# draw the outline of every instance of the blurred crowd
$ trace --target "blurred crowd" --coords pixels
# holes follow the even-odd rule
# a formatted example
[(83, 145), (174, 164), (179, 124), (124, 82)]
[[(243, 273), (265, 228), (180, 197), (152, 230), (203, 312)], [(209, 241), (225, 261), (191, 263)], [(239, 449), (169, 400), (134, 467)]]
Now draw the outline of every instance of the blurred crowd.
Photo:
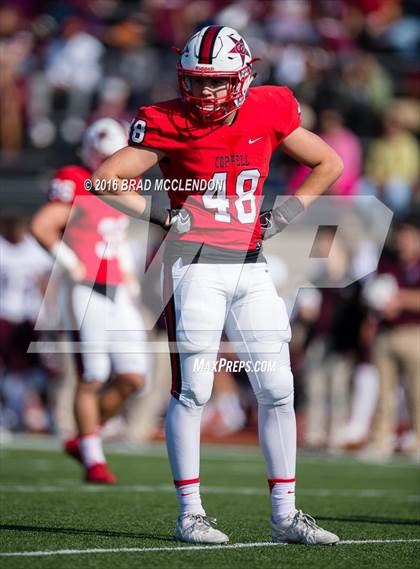
[[(420, 176), (420, 88), (420, 22), (416, 0), (194, 0), (148, 0), (138, 1), (98, 0), (45, 2), (41, 0), (14, 0), (0, 5), (0, 163), (10, 174), (34, 156), (39, 172), (48, 171), (62, 160), (75, 161), (85, 127), (102, 116), (129, 122), (137, 106), (177, 96), (175, 66), (177, 57), (170, 46), (181, 46), (193, 32), (204, 25), (214, 23), (234, 27), (245, 36), (254, 55), (260, 57), (255, 84), (277, 84), (290, 86), (301, 104), (303, 125), (319, 133), (343, 158), (345, 171), (330, 191), (337, 196), (375, 195), (394, 212), (394, 223), (376, 275), (340, 289), (341, 280), (369, 250), (349, 251), (344, 242), (319, 270), (330, 278), (330, 286), (301, 293), (293, 317), (294, 339), (291, 347), (295, 375), (301, 444), (311, 448), (364, 449), (365, 454), (385, 459), (398, 450), (414, 455), (419, 452), (420, 414), (420, 328), (420, 217), (418, 213)], [(55, 431), (59, 427), (52, 413), (48, 387), (69, 367), (25, 353), (32, 338), (35, 314), (50, 268), (47, 257), (37, 261), (37, 252), (20, 218), (19, 203), (11, 203), (15, 213), (1, 221), (1, 248), (0, 373), (2, 377), (3, 430)], [(204, 418), (203, 431), (217, 438), (255, 431), (255, 406), (242, 374), (224, 374), (216, 379), (214, 396)], [(293, 192), (307, 171), (276, 153), (265, 188), (269, 197)], [(158, 402), (147, 436), (159, 434), (160, 417), (164, 414), (165, 402)], [(317, 238), (316, 247), (328, 251), (335, 233), (327, 227)], [(166, 364), (156, 366), (160, 374), (170, 372)], [(12, 302), (23, 305), (11, 315)], [(12, 291), (17, 301), (3, 294)]]

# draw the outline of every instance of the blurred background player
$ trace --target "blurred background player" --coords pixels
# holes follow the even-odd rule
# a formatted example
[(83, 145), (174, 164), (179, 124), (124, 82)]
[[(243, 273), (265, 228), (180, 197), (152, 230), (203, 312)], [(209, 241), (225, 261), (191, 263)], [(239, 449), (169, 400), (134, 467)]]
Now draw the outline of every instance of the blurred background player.
[(52, 264), (51, 258), (29, 234), (27, 221), (15, 213), (4, 213), (0, 219), (0, 345), (0, 396), (2, 415), (0, 426), (3, 432), (23, 430), (42, 432), (52, 430), (51, 417), (48, 398), (48, 383), (51, 378), (49, 371), (39, 354), (28, 352), (30, 343), (38, 339), (39, 335), (34, 328), (42, 302), (42, 297), (46, 287)]
[[(82, 159), (88, 168), (80, 166), (68, 166), (59, 170), (52, 179), (48, 196), (49, 202), (40, 209), (33, 219), (32, 230), (38, 241), (54, 256), (56, 261), (69, 276), (61, 282), (61, 302), (65, 329), (70, 330), (74, 341), (81, 342), (75, 348), (75, 357), (77, 361), (78, 381), (73, 407), (79, 434), (65, 442), (65, 451), (83, 464), (86, 482), (115, 483), (117, 479), (107, 466), (102, 449), (100, 427), (121, 410), (127, 398), (145, 387), (146, 358), (142, 350), (144, 327), (141, 317), (130, 296), (137, 295), (135, 279), (131, 271), (129, 255), (125, 241), (129, 218), (96, 199), (85, 190), (84, 184), (90, 177), (92, 171), (107, 157), (127, 144), (125, 129), (114, 119), (99, 119), (86, 130), (82, 148)], [(114, 346), (117, 341), (121, 345), (119, 349)]]
[[(378, 320), (378, 332), (373, 351), (373, 360), (379, 376), (379, 392), (369, 445), (363, 452), (363, 457), (383, 461), (389, 460), (397, 448), (414, 458), (417, 462), (420, 461), (420, 288), (420, 215), (414, 212), (401, 220), (393, 234), (393, 251), (389, 259), (384, 258), (378, 268), (378, 276), (368, 283), (365, 290), (366, 297)], [(397, 444), (397, 435), (400, 385), (404, 386), (410, 428), (403, 438), (401, 445)]]

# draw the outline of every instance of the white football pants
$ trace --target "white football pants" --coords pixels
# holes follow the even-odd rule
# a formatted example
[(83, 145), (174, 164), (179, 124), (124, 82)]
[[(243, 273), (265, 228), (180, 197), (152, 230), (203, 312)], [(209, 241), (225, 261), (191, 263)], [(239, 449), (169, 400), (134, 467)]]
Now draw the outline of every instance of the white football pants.
[(139, 311), (132, 301), (124, 285), (118, 285), (114, 299), (112, 299), (94, 290), (86, 284), (77, 283), (72, 285), (64, 286), (61, 291), (61, 305), (63, 313), (63, 321), (74, 341), (79, 343), (75, 352), (76, 361), (79, 373), (85, 381), (107, 382), (112, 371), (118, 374), (131, 373), (145, 374), (148, 367), (148, 360), (145, 348), (145, 326)]
[[(213, 367), (216, 361), (223, 329), (241, 360), (246, 361), (248, 376), (259, 405), (259, 423), (260, 441), (266, 459), (268, 478), (293, 478), (295, 466), (296, 436), (293, 406), (293, 377), (291, 372), (288, 344), (291, 335), (289, 321), (283, 300), (278, 296), (269, 273), (266, 263), (228, 264), (184, 264), (179, 258), (172, 266), (165, 264), (163, 272), (163, 299), (166, 304), (165, 313), (171, 350), (172, 378), (172, 401), (168, 411), (166, 426), (169, 456), (175, 480), (189, 480), (198, 478), (199, 460), (199, 435), (201, 410), (211, 396), (213, 381)], [(263, 366), (262, 361), (271, 364)]]

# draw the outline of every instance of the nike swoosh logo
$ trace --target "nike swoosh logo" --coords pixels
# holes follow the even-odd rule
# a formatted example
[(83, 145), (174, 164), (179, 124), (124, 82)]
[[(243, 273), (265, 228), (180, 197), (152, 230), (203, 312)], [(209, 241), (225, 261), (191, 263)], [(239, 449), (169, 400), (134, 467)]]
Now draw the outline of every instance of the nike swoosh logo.
[(181, 493), (181, 496), (188, 496), (194, 494), (194, 492), (189, 492), (191, 493)]
[(258, 141), (262, 139), (264, 137), (259, 137), (255, 139), (249, 139), (248, 142), (249, 144), (253, 144)]

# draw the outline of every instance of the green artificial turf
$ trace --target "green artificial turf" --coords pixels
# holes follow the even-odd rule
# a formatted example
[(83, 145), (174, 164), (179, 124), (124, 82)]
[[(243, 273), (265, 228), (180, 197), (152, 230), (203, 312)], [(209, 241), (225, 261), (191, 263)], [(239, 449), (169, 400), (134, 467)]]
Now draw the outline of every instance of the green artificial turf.
[[(280, 568), (410, 568), (420, 567), (420, 476), (419, 467), (399, 459), (387, 465), (367, 465), (346, 457), (301, 456), (298, 465), (298, 507), (316, 517), (319, 524), (338, 534), (342, 540), (405, 540), (401, 543), (345, 544), (332, 547), (286, 546), (241, 548), (219, 547), (203, 550), (183, 550), (185, 545), (173, 542), (172, 533), (177, 513), (177, 505), (165, 451), (161, 445), (130, 451), (116, 444), (108, 448), (109, 463), (120, 479), (116, 487), (93, 486), (82, 483), (80, 466), (61, 453), (56, 442), (23, 439), (25, 444), (14, 441), (0, 450), (0, 497), (1, 520), (0, 551), (5, 552), (138, 548), (153, 548), (153, 551), (88, 552), (66, 555), (0, 557), (0, 568), (94, 568), (109, 569), (131, 567), (230, 569), (238, 567), (263, 569)], [(202, 450), (202, 493), (207, 513), (218, 518), (219, 528), (230, 536), (231, 544), (270, 541), (269, 515), (270, 505), (263, 463), (258, 449), (208, 446)], [(165, 547), (180, 548), (174, 551), (158, 551)]]

